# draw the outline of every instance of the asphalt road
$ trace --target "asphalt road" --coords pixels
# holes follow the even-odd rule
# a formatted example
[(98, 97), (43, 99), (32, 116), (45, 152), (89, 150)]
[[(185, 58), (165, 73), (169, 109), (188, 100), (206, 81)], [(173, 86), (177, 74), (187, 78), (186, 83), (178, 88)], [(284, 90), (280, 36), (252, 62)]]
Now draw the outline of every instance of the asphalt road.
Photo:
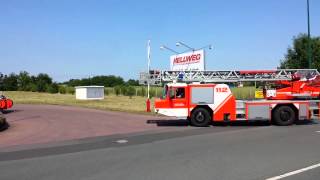
[[(316, 123), (297, 125), (288, 127), (268, 126), (221, 126), (205, 128), (188, 129), (181, 131), (141, 134), (135, 134), (94, 138), (58, 146), (45, 148), (6, 152), (0, 153), (0, 180), (28, 179), (32, 180), (43, 179), (57, 179), (80, 180), (85, 179), (94, 180), (98, 179), (119, 180), (142, 180), (146, 179), (159, 180), (200, 180), (205, 179), (230, 180), (235, 179), (239, 180), (265, 179), (277, 176), (316, 164), (320, 163), (320, 132), (320, 125)], [(286, 179), (320, 179), (320, 168), (316, 168), (285, 178)]]
[(179, 124), (182, 126), (166, 126), (165, 124), (162, 126), (155, 123), (146, 123), (150, 120), (163, 120), (169, 118), (161, 117), (157, 117), (149, 115), (145, 115), (111, 111), (106, 111), (84, 108), (67, 106), (47, 105), (38, 105), (16, 104), (11, 111), (7, 111), (5, 115), (10, 126), (8, 130), (1, 132), (0, 141), (0, 149), (12, 146), (16, 146), (29, 144), (29, 145), (64, 141), (68, 140), (79, 139), (96, 136), (104, 136), (118, 134), (123, 134), (146, 131), (169, 131), (184, 128), (185, 124)]

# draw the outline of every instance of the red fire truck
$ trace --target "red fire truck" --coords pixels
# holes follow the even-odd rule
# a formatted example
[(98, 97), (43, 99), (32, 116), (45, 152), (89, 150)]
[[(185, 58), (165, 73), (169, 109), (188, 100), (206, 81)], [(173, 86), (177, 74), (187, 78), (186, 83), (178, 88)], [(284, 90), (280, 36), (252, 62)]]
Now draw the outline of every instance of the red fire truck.
[(4, 110), (11, 108), (13, 105), (13, 101), (10, 99), (9, 99), (2, 95), (0, 95), (0, 112), (2, 112)]
[[(199, 82), (168, 83), (165, 87), (165, 98), (155, 100), (154, 108), (157, 113), (169, 116), (188, 119), (193, 126), (208, 126), (212, 121), (217, 122), (248, 121), (248, 120), (263, 121), (269, 121), (277, 125), (284, 126), (291, 125), (297, 121), (302, 120), (309, 120), (315, 118), (319, 118), (320, 100), (320, 76), (317, 71), (313, 75), (306, 73), (300, 74), (299, 71), (291, 71), (295, 73), (285, 74), (287, 78), (277, 76), (279, 70), (273, 71), (243, 71), (236, 72), (237, 80), (244, 81), (267, 81), (274, 73), (272, 82), (276, 86), (271, 89), (265, 88), (263, 92), (264, 99), (244, 100), (236, 100), (227, 84), (219, 83), (197, 83)], [(228, 81), (228, 77), (221, 75), (222, 81)]]

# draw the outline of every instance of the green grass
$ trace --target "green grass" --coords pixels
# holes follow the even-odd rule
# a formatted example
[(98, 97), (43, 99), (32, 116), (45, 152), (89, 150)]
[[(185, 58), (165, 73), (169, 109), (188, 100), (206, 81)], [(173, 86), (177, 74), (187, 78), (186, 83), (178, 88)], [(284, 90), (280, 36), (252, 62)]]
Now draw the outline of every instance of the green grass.
[[(129, 112), (141, 113), (145, 113), (146, 105), (146, 97), (138, 96), (134, 96), (131, 98), (127, 96), (117, 96), (111, 93), (106, 96), (104, 100), (76, 100), (75, 95), (67, 94), (58, 94), (40, 93), (34, 92), (12, 91), (3, 92), (4, 95), (13, 100), (15, 104), (41, 104), (62, 105), (83, 107), (96, 109)], [(231, 89), (233, 93), (237, 99), (254, 99), (255, 87), (244, 87), (242, 88), (233, 88)], [(160, 96), (161, 88), (157, 89), (153, 88)], [(151, 98), (151, 104), (153, 105), (154, 98)]]
[[(141, 113), (145, 112), (146, 104), (145, 106), (146, 99), (145, 97), (135, 96), (131, 98), (127, 96), (119, 96), (111, 95), (105, 96), (105, 100), (76, 100), (75, 95), (65, 94), (56, 94), (42, 93), (32, 92), (12, 91), (8, 91), (3, 93), (4, 95), (13, 100), (15, 104), (40, 104), (63, 105), (74, 106), (98, 109), (105, 110), (109, 110), (129, 112), (134, 112)], [(153, 105), (153, 100), (152, 103)]]

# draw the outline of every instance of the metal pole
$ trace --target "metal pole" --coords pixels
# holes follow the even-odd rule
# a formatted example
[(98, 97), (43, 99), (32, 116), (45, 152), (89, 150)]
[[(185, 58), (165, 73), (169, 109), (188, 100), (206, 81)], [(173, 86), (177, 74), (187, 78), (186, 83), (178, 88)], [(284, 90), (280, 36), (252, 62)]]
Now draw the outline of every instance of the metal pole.
[(195, 51), (195, 49), (191, 47), (180, 41), (176, 43), (176, 46), (180, 46), (180, 45), (184, 46), (189, 49), (193, 51)]
[(147, 95), (148, 97), (146, 103), (146, 112), (151, 112), (150, 97), (150, 67), (151, 55), (150, 40), (148, 40), (147, 50), (148, 66), (148, 80), (147, 78), (148, 83), (147, 94), (149, 95)]
[(311, 46), (311, 42), (310, 27), (310, 15), (309, 10), (310, 12), (309, 5), (309, 0), (307, 0), (307, 10), (308, 26), (308, 51), (307, 49), (308, 59), (309, 69), (313, 68), (312, 67), (312, 55)]
[(148, 90), (147, 94), (148, 100), (150, 97), (150, 81), (149, 83), (150, 79), (150, 65), (151, 57), (149, 56), (151, 56), (150, 52), (151, 54), (150, 50), (151, 52), (150, 44), (150, 40), (148, 40), (148, 45), (147, 49), (148, 55), (148, 85), (147, 92)]
[(161, 50), (166, 49), (174, 53), (175, 54), (182, 54), (166, 46), (162, 45), (160, 48)]

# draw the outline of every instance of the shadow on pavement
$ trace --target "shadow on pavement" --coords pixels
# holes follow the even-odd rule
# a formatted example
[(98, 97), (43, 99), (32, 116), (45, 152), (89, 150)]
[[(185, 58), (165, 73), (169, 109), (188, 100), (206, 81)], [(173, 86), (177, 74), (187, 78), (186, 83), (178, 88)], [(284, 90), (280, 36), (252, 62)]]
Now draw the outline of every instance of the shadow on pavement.
[(294, 124), (299, 125), (311, 125), (318, 124), (318, 120), (311, 120), (313, 121), (307, 120), (302, 120), (298, 121)]
[(147, 120), (147, 122), (145, 123), (150, 124), (157, 124), (157, 126), (188, 126), (189, 124), (190, 123), (186, 120), (179, 120), (173, 119), (175, 120)]
[[(218, 126), (222, 127), (227, 126), (268, 126), (273, 125), (268, 121), (237, 121), (233, 122), (214, 122), (210, 125), (214, 126)], [(157, 124), (157, 126), (190, 126), (190, 123), (186, 120), (179, 120), (175, 119), (173, 120), (147, 120), (146, 124)], [(318, 124), (318, 122), (314, 120), (313, 121), (307, 120), (303, 120), (305, 121), (298, 121), (294, 124), (297, 125), (311, 125)]]
[(213, 122), (212, 125), (215, 126), (269, 126), (271, 125), (269, 121), (236, 121), (234, 122)]
[(9, 114), (10, 113), (22, 111), (23, 110), (2, 110), (2, 113), (5, 114)]

